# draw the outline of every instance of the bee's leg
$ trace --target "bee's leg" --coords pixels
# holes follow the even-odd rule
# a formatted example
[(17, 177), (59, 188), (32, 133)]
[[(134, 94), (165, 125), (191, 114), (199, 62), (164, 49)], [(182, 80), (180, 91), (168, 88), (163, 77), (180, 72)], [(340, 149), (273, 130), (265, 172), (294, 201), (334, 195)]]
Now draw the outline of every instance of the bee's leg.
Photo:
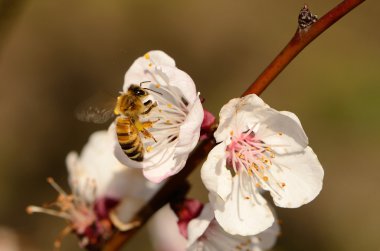
[(145, 129), (152, 128), (154, 123), (158, 121), (158, 120), (155, 121), (148, 121), (142, 122), (142, 128), (141, 132), (144, 136), (148, 138), (152, 138), (156, 143), (157, 141), (151, 133), (147, 130)]
[(154, 137), (149, 131), (144, 128), (141, 132), (144, 136), (144, 137), (153, 139), (156, 143), (157, 141)]
[(148, 107), (147, 108), (144, 112), (142, 112), (143, 115), (148, 114), (153, 108), (157, 106), (157, 102), (154, 102), (153, 104), (152, 100), (147, 100), (149, 101), (144, 102), (144, 106)]

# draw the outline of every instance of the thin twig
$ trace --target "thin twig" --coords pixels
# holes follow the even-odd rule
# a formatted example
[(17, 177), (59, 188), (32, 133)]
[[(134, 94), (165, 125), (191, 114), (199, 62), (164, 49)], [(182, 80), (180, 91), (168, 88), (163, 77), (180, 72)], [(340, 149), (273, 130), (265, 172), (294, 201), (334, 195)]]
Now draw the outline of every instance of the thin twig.
[[(329, 28), (333, 24), (365, 0), (345, 0), (330, 11), (318, 21), (312, 24), (306, 29), (297, 29), (297, 31), (286, 47), (280, 53), (249, 88), (244, 92), (243, 96), (253, 93), (259, 95), (293, 59), (304, 48), (319, 35)], [(147, 204), (144, 208), (142, 208), (132, 221), (141, 221), (141, 226), (127, 232), (117, 232), (106, 244), (102, 251), (117, 251), (141, 228), (154, 213), (171, 200), (172, 197), (178, 192), (178, 188), (181, 188), (186, 181), (187, 176), (204, 160), (209, 152), (215, 144), (215, 140), (211, 139), (200, 143), (190, 156), (185, 167), (181, 172), (170, 179)]]

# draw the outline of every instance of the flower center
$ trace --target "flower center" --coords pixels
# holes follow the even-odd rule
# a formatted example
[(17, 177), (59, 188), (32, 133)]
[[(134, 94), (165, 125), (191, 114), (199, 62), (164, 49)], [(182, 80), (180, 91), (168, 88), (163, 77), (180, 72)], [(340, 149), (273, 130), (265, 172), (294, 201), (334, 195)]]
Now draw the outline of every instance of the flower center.
[[(74, 188), (74, 194), (67, 194), (52, 178), (48, 178), (49, 183), (59, 194), (57, 200), (42, 207), (32, 206), (27, 206), (27, 213), (31, 214), (34, 213), (42, 213), (62, 218), (68, 221), (69, 225), (65, 227), (55, 241), (54, 244), (56, 248), (60, 248), (63, 237), (72, 232), (76, 233), (80, 237), (82, 246), (85, 247), (91, 245), (97, 245), (100, 240), (105, 239), (101, 237), (109, 236), (112, 230), (112, 225), (109, 219), (98, 214), (98, 207), (94, 202), (90, 202), (83, 200)], [(94, 192), (95, 194), (95, 187), (93, 187)]]
[(251, 129), (236, 136), (231, 131), (231, 142), (227, 147), (227, 166), (231, 168), (231, 171), (235, 174), (246, 174), (257, 188), (261, 187), (268, 190), (276, 191), (277, 188), (284, 188), (285, 183), (277, 181), (273, 176), (271, 171), (272, 161), (275, 157), (275, 154), (270, 145), (266, 144), (263, 140), (259, 139)]
[[(186, 119), (195, 101), (196, 100), (187, 100), (184, 96), (181, 90), (177, 87), (172, 85), (166, 75), (159, 66), (155, 66), (154, 62), (151, 61), (148, 72), (154, 81), (149, 82), (149, 92), (151, 100), (157, 105), (146, 114), (141, 115), (139, 119), (143, 122), (147, 122), (151, 124), (147, 130), (153, 135), (154, 140), (146, 138), (141, 139), (145, 149), (149, 157), (169, 151), (174, 151), (174, 146), (177, 144), (181, 126)], [(165, 158), (160, 160), (164, 162)]]

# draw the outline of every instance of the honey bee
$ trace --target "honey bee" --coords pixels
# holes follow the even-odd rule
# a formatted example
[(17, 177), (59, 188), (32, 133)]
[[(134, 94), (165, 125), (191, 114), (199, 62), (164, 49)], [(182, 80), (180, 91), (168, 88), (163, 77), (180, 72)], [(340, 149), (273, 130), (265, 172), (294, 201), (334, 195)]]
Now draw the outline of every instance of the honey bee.
[(153, 136), (147, 129), (151, 128), (156, 121), (140, 121), (139, 116), (149, 114), (152, 109), (157, 106), (157, 103), (151, 100), (143, 101), (149, 94), (148, 90), (162, 94), (150, 89), (141, 87), (142, 84), (149, 81), (139, 83), (141, 85), (131, 84), (126, 93), (122, 93), (117, 99), (116, 105), (113, 110), (107, 109), (98, 109), (90, 107), (87, 111), (76, 113), (79, 120), (100, 123), (108, 121), (112, 116), (116, 116), (116, 131), (119, 144), (126, 155), (132, 160), (141, 162), (143, 160), (145, 151), (142, 140), (140, 136), (140, 132), (145, 138), (150, 138), (156, 142), (156, 140)]

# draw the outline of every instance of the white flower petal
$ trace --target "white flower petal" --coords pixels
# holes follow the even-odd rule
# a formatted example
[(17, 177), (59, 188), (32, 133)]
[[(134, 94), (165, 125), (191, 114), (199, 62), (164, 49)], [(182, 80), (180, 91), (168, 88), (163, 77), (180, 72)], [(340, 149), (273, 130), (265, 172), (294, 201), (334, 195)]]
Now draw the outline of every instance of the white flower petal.
[(226, 158), (225, 160), (226, 154), (226, 146), (224, 141), (213, 148), (208, 155), (207, 159), (204, 163), (201, 170), (201, 177), (203, 182), (207, 189), (211, 192), (217, 193), (224, 201), (231, 194), (232, 184), (232, 177), (231, 172), (227, 169), (226, 164)]
[[(175, 214), (171, 209), (169, 205), (166, 205), (158, 211), (152, 218), (148, 223), (148, 230), (150, 234), (153, 244), (154, 250), (159, 251), (185, 251), (187, 242), (185, 238), (180, 234), (177, 223), (178, 218)], [(162, 230), (164, 225), (164, 231)]]
[(168, 66), (164, 66), (160, 65), (162, 66), (157, 66), (153, 72), (158, 81), (160, 77), (167, 81), (160, 81), (160, 84), (164, 85), (169, 86), (178, 92), (182, 94), (185, 99), (190, 103), (194, 103), (198, 96), (196, 90), (194, 81), (191, 78), (187, 73), (175, 67)]
[(253, 251), (259, 251), (271, 249), (275, 244), (277, 240), (277, 238), (280, 234), (280, 227), (277, 220), (275, 220), (272, 226), (264, 231), (255, 236), (252, 237), (252, 242), (256, 244), (254, 248), (253, 247)]
[(227, 139), (231, 136), (231, 132), (236, 133), (240, 133), (250, 129), (252, 129), (249, 127), (259, 122), (259, 118), (255, 114), (262, 109), (268, 108), (268, 105), (263, 102), (263, 100), (256, 95), (249, 95), (242, 98), (236, 98), (231, 100), (225, 105), (222, 108), (219, 115), (220, 119), (220, 122), (218, 127), (214, 134), (214, 136), (217, 142), (220, 142)]
[(285, 185), (281, 189), (277, 189), (277, 193), (271, 192), (273, 198), (276, 205), (281, 207), (294, 208), (310, 202), (319, 194), (322, 188), (322, 184), (324, 173), (323, 169), (317, 157), (310, 147), (307, 147), (303, 153), (278, 156), (273, 160), (273, 165), (271, 170), (274, 180)]
[(287, 111), (279, 111), (280, 113), (289, 117), (298, 123), (301, 128), (302, 128), (302, 125), (297, 115), (291, 112)]
[(197, 144), (199, 140), (200, 134), (200, 130), (199, 125), (202, 124), (204, 113), (203, 108), (200, 102), (195, 102), (186, 119), (180, 128), (179, 137), (178, 135), (179, 140), (176, 149), (176, 154), (188, 154), (194, 149)]
[(298, 118), (296, 119), (295, 115), (289, 116), (292, 113), (287, 113), (279, 112), (273, 109), (267, 109), (260, 112), (263, 118), (260, 122), (260, 126), (257, 132), (256, 131), (256, 136), (270, 146), (273, 151), (279, 154), (285, 154), (298, 152), (302, 151), (308, 144), (308, 139), (304, 131), (299, 122)]
[(215, 217), (218, 222), (225, 231), (230, 234), (236, 234), (245, 236), (258, 234), (271, 226), (274, 221), (274, 217), (264, 198), (257, 192), (248, 199), (242, 196), (239, 191), (237, 177), (236, 175), (233, 182), (234, 186), (234, 190), (225, 202), (217, 195), (209, 192), (209, 199), (214, 209)]
[(90, 201), (94, 200), (94, 191), (96, 191), (95, 197), (106, 196), (116, 198), (122, 197), (124, 193), (126, 184), (123, 182), (116, 182), (113, 175), (123, 173), (127, 168), (119, 162), (114, 156), (112, 151), (113, 147), (112, 137), (105, 131), (100, 131), (92, 134), (88, 142), (84, 147), (80, 156), (74, 152), (69, 153), (66, 159), (67, 166), (69, 173), (69, 182), (73, 188), (79, 192), (81, 196), (86, 198)]
[(115, 215), (119, 221), (124, 223), (128, 223), (131, 219), (141, 208), (149, 200), (150, 200), (162, 185), (163, 183), (159, 184), (155, 184), (144, 178), (142, 174), (141, 170), (137, 169), (129, 168), (121, 173), (116, 173), (114, 176), (113, 182), (116, 186), (119, 183), (124, 183), (125, 190), (124, 191), (124, 197), (121, 198), (120, 204), (116, 207), (114, 211)]
[[(149, 75), (149, 70), (153, 69), (153, 65), (150, 65), (152, 61), (159, 65), (164, 65), (172, 67), (175, 67), (175, 61), (169, 56), (165, 53), (161, 51), (151, 51), (147, 53), (142, 57), (140, 57), (134, 61), (134, 62), (125, 74), (123, 90), (126, 92), (131, 84), (139, 84), (144, 81), (154, 81), (150, 73)], [(150, 56), (144, 56), (148, 54)]]
[(175, 63), (174, 59), (169, 56), (164, 52), (160, 50), (153, 50), (151, 51), (150, 51), (144, 55), (145, 58), (149, 58), (157, 65), (163, 65), (175, 67)]
[[(194, 242), (189, 240), (188, 244), (190, 244), (188, 250), (193, 251), (206, 250), (221, 251), (242, 250), (261, 251), (270, 249), (275, 243), (279, 232), (279, 227), (276, 221), (270, 228), (269, 228), (262, 232), (257, 235), (251, 235), (247, 236), (235, 235), (230, 234), (224, 231), (217, 222), (212, 216), (205, 220), (206, 224), (203, 224), (198, 232), (203, 234), (194, 238)], [(191, 225), (193, 221), (197, 221), (198, 217), (190, 222), (189, 227), (189, 231), (197, 231), (196, 229), (197, 225)], [(203, 209), (207, 211), (207, 208)], [(207, 226), (207, 229), (204, 227)]]
[[(158, 183), (175, 174), (179, 172), (185, 164), (187, 159), (187, 156), (181, 155), (176, 158), (166, 158), (166, 160), (165, 161), (157, 160), (157, 162), (162, 163), (158, 166), (154, 166), (154, 164), (152, 165), (148, 168), (144, 168), (143, 171), (144, 176), (151, 181), (155, 183)], [(167, 153), (164, 155), (174, 155), (174, 153), (171, 153), (175, 150), (172, 146), (170, 149), (166, 149)], [(160, 155), (156, 155), (155, 158), (162, 158), (162, 156)], [(154, 163), (155, 159), (154, 159), (149, 160), (153, 163)]]
[(190, 221), (188, 225), (188, 241), (187, 246), (189, 247), (195, 243), (198, 239), (200, 237), (204, 234), (206, 230), (209, 226), (211, 222), (214, 218), (214, 213), (212, 208), (210, 204), (206, 204), (203, 208), (201, 214), (196, 218)]

